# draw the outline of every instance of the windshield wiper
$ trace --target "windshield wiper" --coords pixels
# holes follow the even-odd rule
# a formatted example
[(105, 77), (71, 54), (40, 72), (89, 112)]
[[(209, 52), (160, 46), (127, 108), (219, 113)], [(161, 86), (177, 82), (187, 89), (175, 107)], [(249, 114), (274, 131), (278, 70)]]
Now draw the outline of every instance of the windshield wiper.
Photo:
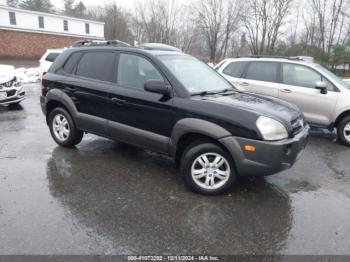
[(213, 95), (225, 93), (229, 91), (236, 91), (233, 89), (223, 89), (225, 90), (213, 91), (204, 91), (193, 93), (192, 92), (192, 96), (196, 96), (198, 95), (200, 96)]

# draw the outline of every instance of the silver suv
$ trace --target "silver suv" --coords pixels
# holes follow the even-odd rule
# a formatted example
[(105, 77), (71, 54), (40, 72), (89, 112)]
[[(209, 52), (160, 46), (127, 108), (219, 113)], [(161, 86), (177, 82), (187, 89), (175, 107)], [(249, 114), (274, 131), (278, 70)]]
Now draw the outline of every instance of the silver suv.
[(345, 145), (350, 146), (350, 86), (344, 82), (338, 77), (331, 72), (319, 65), (312, 62), (307, 62), (300, 58), (278, 58), (256, 57), (250, 57), (248, 58), (238, 58), (226, 59), (217, 65), (215, 69), (240, 90), (277, 97), (297, 105), (304, 114), (307, 122), (312, 126), (328, 128), (330, 130), (337, 128), (338, 137)]

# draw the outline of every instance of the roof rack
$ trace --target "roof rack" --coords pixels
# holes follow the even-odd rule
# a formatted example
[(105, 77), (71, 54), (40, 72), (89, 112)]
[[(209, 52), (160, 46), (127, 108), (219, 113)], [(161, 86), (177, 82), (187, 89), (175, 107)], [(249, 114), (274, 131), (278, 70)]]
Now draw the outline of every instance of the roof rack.
[(145, 43), (137, 46), (139, 48), (146, 50), (152, 50), (165, 51), (182, 52), (180, 49), (172, 46), (160, 43)]
[(270, 58), (283, 59), (299, 61), (304, 61), (304, 57), (300, 56), (290, 57), (286, 56), (282, 56), (266, 55), (253, 55), (249, 56), (238, 56), (234, 58)]
[(100, 46), (109, 46), (128, 47), (132, 47), (129, 44), (119, 40), (82, 40), (75, 42), (73, 45), (73, 47), (83, 47)]

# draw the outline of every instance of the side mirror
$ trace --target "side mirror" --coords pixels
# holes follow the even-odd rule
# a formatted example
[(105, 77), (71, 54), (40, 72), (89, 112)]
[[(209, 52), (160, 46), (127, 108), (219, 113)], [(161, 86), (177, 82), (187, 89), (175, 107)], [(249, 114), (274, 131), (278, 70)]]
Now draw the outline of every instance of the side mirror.
[(316, 84), (316, 87), (315, 88), (321, 91), (319, 92), (322, 94), (327, 94), (328, 92), (326, 83), (322, 81), (318, 81)]
[(145, 82), (144, 89), (149, 92), (156, 93), (164, 95), (170, 95), (171, 93), (171, 87), (161, 80), (148, 80)]

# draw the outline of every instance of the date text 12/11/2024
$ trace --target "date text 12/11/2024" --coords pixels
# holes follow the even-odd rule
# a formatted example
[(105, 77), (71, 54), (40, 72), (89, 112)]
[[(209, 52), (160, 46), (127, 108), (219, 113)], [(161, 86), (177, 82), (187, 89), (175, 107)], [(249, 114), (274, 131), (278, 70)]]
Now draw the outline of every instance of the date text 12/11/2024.
[(145, 256), (139, 255), (141, 256), (128, 256), (128, 261), (220, 261), (219, 257), (215, 256), (199, 255), (201, 256), (176, 256), (172, 255), (162, 256), (157, 255), (155, 256)]

